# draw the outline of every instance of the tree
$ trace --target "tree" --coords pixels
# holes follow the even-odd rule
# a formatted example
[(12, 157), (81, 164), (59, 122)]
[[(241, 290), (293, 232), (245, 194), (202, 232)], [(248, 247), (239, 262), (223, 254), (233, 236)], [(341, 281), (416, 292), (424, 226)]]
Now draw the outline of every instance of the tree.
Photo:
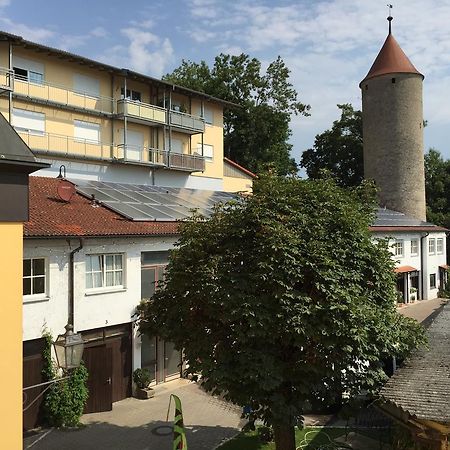
[(301, 159), (300, 166), (305, 168), (309, 178), (320, 178), (322, 169), (325, 169), (334, 176), (339, 185), (344, 186), (355, 186), (361, 183), (364, 177), (363, 158), (362, 117), (361, 111), (355, 111), (351, 104), (338, 104), (337, 106), (341, 111), (341, 115), (340, 119), (333, 122), (332, 128), (316, 136), (313, 148), (306, 150), (303, 154)]
[(183, 60), (181, 65), (170, 74), (165, 75), (164, 80), (202, 92), (239, 105), (234, 108), (227, 108), (224, 113), (224, 154), (256, 173), (271, 167), (275, 169), (282, 175), (298, 170), (295, 161), (290, 155), (292, 146), (288, 141), (291, 134), (289, 127), (291, 113), (308, 115), (309, 106), (297, 101), (297, 93), (289, 81), (289, 70), (280, 57), (270, 63), (265, 73), (261, 73), (261, 61), (244, 54), (236, 56), (221, 54), (215, 58), (214, 65), (210, 68), (203, 60), (199, 63)]
[(373, 220), (375, 203), (373, 190), (365, 185), (351, 191), (340, 188), (331, 180), (301, 180), (295, 177), (285, 178), (267, 175), (254, 182), (254, 195), (217, 207), (210, 218), (195, 215), (181, 226), (181, 236), (170, 258), (163, 286), (151, 300), (140, 305), (139, 331), (148, 335), (158, 335), (173, 342), (178, 349), (183, 349), (187, 367), (185, 371), (196, 379), (200, 373), (204, 388), (213, 393), (221, 393), (229, 400), (247, 408), (250, 418), (260, 418), (273, 425), (277, 450), (295, 450), (294, 426), (308, 405), (320, 399), (323, 404), (333, 403), (343, 390), (353, 395), (364, 389), (374, 390), (384, 378), (381, 361), (390, 355), (403, 356), (423, 340), (420, 326), (414, 321), (398, 314), (395, 309), (396, 291), (392, 258), (385, 241), (373, 242), (368, 229)]

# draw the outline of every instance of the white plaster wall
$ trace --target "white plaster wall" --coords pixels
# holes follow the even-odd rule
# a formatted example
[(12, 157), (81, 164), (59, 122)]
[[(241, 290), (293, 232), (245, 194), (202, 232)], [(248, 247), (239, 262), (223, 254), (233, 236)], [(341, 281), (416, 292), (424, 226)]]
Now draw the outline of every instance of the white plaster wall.
[[(436, 298), (438, 294), (439, 281), (439, 266), (446, 264), (446, 236), (445, 232), (430, 232), (428, 237), (426, 232), (412, 232), (393, 231), (385, 233), (374, 232), (374, 238), (389, 238), (389, 243), (393, 244), (397, 238), (404, 241), (404, 253), (403, 257), (393, 256), (397, 267), (402, 266), (411, 266), (421, 271), (419, 278), (419, 290), (421, 290), (422, 282), (424, 286), (423, 293), (423, 299), (429, 299)], [(444, 248), (442, 254), (428, 255), (428, 240), (431, 238), (444, 238)], [(410, 243), (412, 239), (419, 239), (419, 251), (417, 256), (412, 256)], [(432, 273), (436, 273), (436, 289), (430, 289), (429, 276)], [(424, 263), (422, 268), (421, 261), (421, 256), (422, 250), (424, 253)], [(420, 239), (425, 236), (423, 240)]]
[[(74, 331), (80, 331), (130, 322), (136, 306), (140, 302), (141, 277), (141, 251), (165, 251), (172, 248), (177, 238), (171, 237), (137, 238), (114, 238), (85, 239), (82, 250), (75, 254), (74, 265)], [(71, 240), (71, 247), (66, 240), (30, 240), (26, 239), (24, 243), (24, 257), (47, 257), (49, 270), (48, 281), (48, 295), (46, 299), (30, 303), (24, 303), (23, 312), (23, 339), (27, 340), (41, 337), (44, 325), (55, 337), (63, 332), (68, 316), (68, 263), (70, 251), (79, 245), (78, 240)], [(102, 292), (91, 295), (85, 289), (85, 255), (95, 253), (123, 253), (125, 264), (125, 288), (116, 291)]]

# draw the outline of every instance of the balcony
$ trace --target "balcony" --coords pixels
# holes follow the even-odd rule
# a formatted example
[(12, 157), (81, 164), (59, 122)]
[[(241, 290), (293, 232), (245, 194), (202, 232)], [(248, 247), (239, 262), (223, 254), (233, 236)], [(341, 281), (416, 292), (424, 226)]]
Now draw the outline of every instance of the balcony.
[(170, 152), (166, 152), (165, 159), (167, 168), (173, 169), (192, 172), (201, 171), (205, 171), (205, 158), (200, 155), (191, 155), (179, 153)]
[(169, 114), (170, 125), (178, 131), (191, 134), (202, 133), (205, 131), (205, 124), (204, 120), (200, 117), (186, 113), (175, 111), (170, 111)]
[(77, 109), (93, 111), (104, 114), (112, 114), (113, 102), (112, 98), (99, 96), (95, 97), (86, 93), (72, 91), (66, 87), (48, 83), (44, 81), (39, 83), (33, 82), (16, 75), (14, 81), (14, 87), (13, 92), (18, 96), (37, 100), (41, 102), (72, 107)]
[(115, 162), (131, 164), (145, 165), (155, 167), (166, 167), (170, 169), (191, 172), (200, 171), (204, 171), (205, 167), (205, 157), (198, 155), (191, 155), (176, 153), (158, 149), (120, 144), (114, 144), (90, 141), (63, 135), (48, 133), (28, 132), (18, 129), (16, 130), (27, 145), (37, 154), (52, 157), (58, 157), (87, 160)]
[(164, 108), (153, 105), (130, 100), (131, 99), (122, 99), (117, 101), (117, 113), (128, 117), (135, 122), (147, 124), (152, 123), (165, 125), (166, 121), (166, 111)]
[(14, 82), (14, 78), (13, 71), (5, 68), (0, 68), (0, 94), (1, 94), (12, 91), (13, 90)]

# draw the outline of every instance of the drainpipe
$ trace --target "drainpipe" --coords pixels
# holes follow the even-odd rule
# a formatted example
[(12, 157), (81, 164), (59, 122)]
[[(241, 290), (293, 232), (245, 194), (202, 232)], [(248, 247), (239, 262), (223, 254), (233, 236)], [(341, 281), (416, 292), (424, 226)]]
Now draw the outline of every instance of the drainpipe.
[[(74, 326), (74, 255), (78, 252), (83, 248), (83, 243), (82, 239), (79, 239), (79, 246), (70, 252), (69, 257), (69, 269), (68, 267), (69, 272), (68, 277), (69, 277), (68, 284), (68, 295), (69, 299), (68, 306), (68, 325)], [(69, 243), (70, 245), (70, 240)]]
[(422, 275), (421, 292), (421, 300), (424, 300), (424, 290), (425, 282), (427, 282), (428, 281), (424, 279), (424, 254), (426, 254), (429, 252), (425, 252), (424, 249), (423, 240), (430, 235), (427, 231), (427, 233), (421, 236), (421, 244), (420, 248), (421, 254), (421, 271)]

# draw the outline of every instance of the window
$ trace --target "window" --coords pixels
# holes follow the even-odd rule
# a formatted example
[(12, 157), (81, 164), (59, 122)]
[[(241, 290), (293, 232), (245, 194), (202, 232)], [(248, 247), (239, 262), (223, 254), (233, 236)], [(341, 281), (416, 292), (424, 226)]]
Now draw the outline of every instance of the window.
[(394, 256), (403, 257), (403, 251), (404, 247), (403, 244), (403, 240), (396, 240), (392, 246), (394, 252)]
[(45, 114), (27, 110), (18, 109), (14, 108), (13, 110), (12, 123), (17, 131), (26, 132), (32, 134), (40, 135), (44, 135), (45, 129)]
[(101, 255), (87, 255), (86, 264), (86, 288), (89, 289), (119, 287), (123, 287), (123, 254), (103, 254)]
[(100, 87), (99, 80), (94, 78), (79, 74), (74, 74), (74, 91), (79, 94), (86, 95), (91, 97), (98, 98), (100, 94)]
[(437, 254), (443, 254), (443, 248), (444, 242), (443, 238), (437, 238), (436, 242), (436, 246)]
[(434, 255), (436, 252), (436, 242), (434, 238), (430, 238), (428, 242), (428, 245), (429, 255)]
[(203, 117), (205, 121), (206, 124), (211, 125), (213, 124), (214, 120), (214, 113), (212, 109), (206, 106), (203, 107), (203, 116), (202, 114), (202, 110), (201, 105), (198, 109), (198, 116)]
[(13, 59), (13, 66), (14, 78), (19, 80), (26, 81), (37, 84), (43, 84), (44, 78), (44, 68), (43, 64), (23, 58), (14, 56)]
[(28, 259), (23, 259), (23, 296), (45, 296), (46, 292), (46, 262), (44, 258), (32, 258)]
[[(129, 100), (141, 102), (141, 92), (136, 91), (128, 89), (126, 91), (126, 99), (130, 99)], [(123, 100), (124, 96), (124, 88), (121, 88), (121, 97)]]
[(419, 244), (418, 239), (412, 239), (411, 242), (411, 256), (417, 256), (418, 254)]
[(213, 159), (214, 151), (214, 147), (211, 145), (207, 144), (203, 144), (203, 153), (202, 150), (202, 144), (200, 143), (198, 143), (197, 148), (197, 153), (204, 156), (207, 160), (211, 160)]
[[(172, 138), (170, 144), (171, 145), (170, 150), (173, 153), (177, 153), (182, 154), (183, 152), (183, 143), (181, 140)], [(167, 140), (166, 143), (167, 149), (170, 149), (168, 148), (169, 142), (169, 140)]]
[(436, 274), (430, 274), (430, 289), (432, 289), (436, 288)]
[(96, 143), (96, 144), (100, 142), (100, 125), (96, 123), (87, 122), (76, 120), (74, 122), (74, 137), (76, 140), (80, 140), (84, 142), (92, 143)]

